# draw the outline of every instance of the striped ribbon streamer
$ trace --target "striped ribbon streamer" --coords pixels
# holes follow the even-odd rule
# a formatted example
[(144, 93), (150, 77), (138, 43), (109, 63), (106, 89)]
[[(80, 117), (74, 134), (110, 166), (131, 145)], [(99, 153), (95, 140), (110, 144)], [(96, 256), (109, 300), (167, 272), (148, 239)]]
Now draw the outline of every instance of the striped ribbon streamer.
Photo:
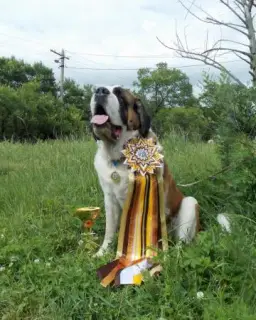
[(149, 174), (143, 175), (136, 173), (130, 173), (129, 178), (129, 185), (127, 198), (123, 209), (120, 226), (117, 251), (115, 260), (99, 268), (97, 274), (101, 281), (101, 285), (105, 287), (113, 283), (114, 285), (127, 284), (141, 284), (143, 279), (141, 271), (155, 267), (151, 259), (157, 255), (158, 250), (168, 250), (166, 220), (164, 210), (164, 199), (163, 182), (162, 175), (158, 174)]

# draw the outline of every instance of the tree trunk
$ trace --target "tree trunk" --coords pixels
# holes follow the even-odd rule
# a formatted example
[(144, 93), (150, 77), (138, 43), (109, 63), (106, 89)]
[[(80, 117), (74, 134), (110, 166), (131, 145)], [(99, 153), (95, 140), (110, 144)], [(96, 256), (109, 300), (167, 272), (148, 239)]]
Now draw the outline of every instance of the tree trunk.
[(254, 86), (256, 86), (256, 42), (255, 29), (254, 29), (252, 13), (253, 0), (251, 2), (251, 6), (249, 3), (249, 6), (246, 0), (243, 0), (244, 9), (245, 19), (247, 26), (248, 33), (248, 37), (250, 45), (249, 46), (251, 55), (250, 59), (251, 65), (251, 71), (250, 73), (252, 77), (252, 81)]

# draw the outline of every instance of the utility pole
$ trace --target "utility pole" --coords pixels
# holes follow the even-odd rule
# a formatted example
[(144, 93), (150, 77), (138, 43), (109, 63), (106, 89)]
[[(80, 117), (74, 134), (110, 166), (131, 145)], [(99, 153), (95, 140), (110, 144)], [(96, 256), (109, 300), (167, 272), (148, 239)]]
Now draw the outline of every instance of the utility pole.
[(64, 91), (63, 87), (64, 81), (64, 75), (65, 63), (65, 59), (68, 59), (69, 61), (69, 57), (65, 56), (65, 52), (63, 48), (60, 54), (59, 52), (58, 52), (52, 49), (50, 51), (59, 56), (60, 56), (60, 58), (53, 61), (60, 64), (59, 65), (59, 66), (61, 70), (60, 79), (60, 97), (63, 102)]

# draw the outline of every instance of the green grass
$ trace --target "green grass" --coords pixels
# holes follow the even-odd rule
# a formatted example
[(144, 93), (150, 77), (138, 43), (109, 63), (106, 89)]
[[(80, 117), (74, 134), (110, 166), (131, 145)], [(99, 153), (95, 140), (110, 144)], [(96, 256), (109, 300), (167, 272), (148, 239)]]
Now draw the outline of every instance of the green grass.
[[(104, 214), (98, 220), (94, 228), (95, 236), (82, 234), (79, 221), (71, 215), (75, 208), (82, 206), (100, 206), (104, 212), (103, 197), (93, 165), (93, 158), (96, 148), (95, 143), (91, 141), (57, 141), (34, 144), (13, 144), (5, 142), (0, 144), (0, 318), (4, 320), (29, 319), (52, 320), (113, 319), (178, 319), (256, 319), (256, 230), (254, 221), (240, 218), (234, 224), (234, 233), (230, 235), (223, 233), (215, 221), (216, 214), (220, 208), (213, 194), (212, 182), (203, 182), (195, 187), (182, 190), (187, 194), (197, 197), (201, 205), (202, 221), (206, 229), (197, 238), (193, 245), (184, 247), (172, 246), (164, 258), (159, 257), (164, 269), (158, 278), (146, 278), (144, 285), (138, 287), (102, 288), (96, 276), (96, 268), (114, 258), (114, 246), (108, 256), (100, 259), (92, 258), (102, 240), (104, 229)], [(214, 146), (201, 143), (189, 143), (176, 136), (170, 136), (164, 143), (167, 159), (176, 181), (180, 183), (188, 183), (209, 175), (220, 168), (220, 162)], [(204, 292), (204, 298), (200, 300), (195, 297), (198, 291)]]

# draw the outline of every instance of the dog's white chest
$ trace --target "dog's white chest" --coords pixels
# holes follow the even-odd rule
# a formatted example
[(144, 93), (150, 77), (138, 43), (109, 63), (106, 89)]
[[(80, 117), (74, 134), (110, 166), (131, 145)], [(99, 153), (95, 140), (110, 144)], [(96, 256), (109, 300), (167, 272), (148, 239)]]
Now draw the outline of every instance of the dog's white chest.
[(127, 194), (128, 184), (128, 178), (129, 172), (126, 165), (124, 165), (121, 163), (115, 164), (104, 157), (104, 156), (100, 151), (96, 155), (94, 164), (99, 177), (100, 183), (102, 187), (104, 194), (106, 193), (111, 194), (117, 199), (118, 203), (122, 206)]

